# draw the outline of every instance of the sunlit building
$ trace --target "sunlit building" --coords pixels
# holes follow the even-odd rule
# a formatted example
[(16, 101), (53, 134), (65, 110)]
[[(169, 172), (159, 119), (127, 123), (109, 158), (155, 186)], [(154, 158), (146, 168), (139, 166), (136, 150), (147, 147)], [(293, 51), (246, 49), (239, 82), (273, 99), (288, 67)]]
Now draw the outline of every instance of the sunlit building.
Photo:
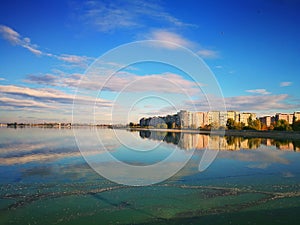
[(236, 111), (227, 111), (227, 119), (231, 119), (236, 122), (239, 122), (239, 115), (240, 113)]
[(194, 112), (192, 116), (192, 127), (195, 128), (203, 127), (205, 125), (204, 122), (204, 113), (202, 112)]
[(252, 120), (255, 120), (256, 119), (256, 115), (255, 113), (251, 113), (243, 112), (244, 113), (240, 113), (239, 116), (239, 121), (240, 123), (244, 123), (246, 127), (247, 125), (248, 127), (248, 121), (250, 118), (251, 116)]
[(191, 112), (184, 110), (182, 110), (177, 113), (180, 119), (182, 129), (183, 128), (191, 128), (195, 129), (203, 126), (207, 124), (205, 122), (205, 118), (206, 114), (203, 112)]
[(293, 114), (277, 113), (275, 116), (275, 121), (283, 120), (288, 121), (289, 124), (292, 124), (293, 122), (293, 120), (294, 114)]
[(209, 111), (208, 114), (208, 124), (209, 124), (215, 127), (216, 128), (220, 127), (220, 126), (224, 127), (226, 126), (227, 118), (227, 112), (215, 111)]
[[(242, 123), (247, 127), (249, 119), (256, 120), (257, 118), (255, 113), (246, 112), (230, 111), (224, 112), (220, 111), (198, 112), (192, 112), (185, 110), (180, 110), (177, 114), (164, 116), (144, 118), (140, 119), (140, 127), (146, 127), (150, 126), (155, 127), (160, 124), (165, 124), (169, 128), (198, 129), (211, 124), (214, 128), (225, 127), (228, 119), (232, 119), (236, 122)], [(300, 112), (295, 112), (292, 114), (277, 113), (275, 116), (266, 116), (259, 118), (262, 124), (266, 125), (268, 128), (274, 122), (281, 120), (286, 120), (290, 124), (292, 124), (294, 120), (300, 120)]]
[(300, 112), (294, 112), (294, 115), (295, 121), (300, 120)]

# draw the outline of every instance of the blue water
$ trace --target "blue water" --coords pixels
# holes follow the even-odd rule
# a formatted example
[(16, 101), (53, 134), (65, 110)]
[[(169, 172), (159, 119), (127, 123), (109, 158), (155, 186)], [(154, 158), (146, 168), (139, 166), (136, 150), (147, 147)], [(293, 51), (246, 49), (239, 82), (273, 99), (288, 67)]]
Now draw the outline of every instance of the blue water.
[[(284, 140), (259, 139), (213, 137), (198, 134), (158, 133), (129, 132), (125, 130), (116, 130), (88, 128), (64, 129), (25, 128), (21, 129), (0, 128), (0, 224), (198, 224), (202, 223), (211, 224), (297, 224), (300, 201), (300, 152), (296, 142)], [(82, 155), (86, 154), (88, 161), (109, 165), (115, 163), (106, 155), (111, 154), (114, 158), (129, 165), (144, 167), (163, 161), (174, 153), (175, 157), (167, 165), (176, 165), (187, 157), (192, 157), (181, 170), (162, 182), (148, 186), (134, 187), (115, 183), (99, 175), (87, 162)], [(219, 153), (206, 170), (199, 172), (198, 166), (206, 150)], [(124, 171), (119, 171), (121, 176), (128, 176)], [(158, 176), (165, 171), (159, 171)], [(79, 149), (80, 145), (86, 149)]]

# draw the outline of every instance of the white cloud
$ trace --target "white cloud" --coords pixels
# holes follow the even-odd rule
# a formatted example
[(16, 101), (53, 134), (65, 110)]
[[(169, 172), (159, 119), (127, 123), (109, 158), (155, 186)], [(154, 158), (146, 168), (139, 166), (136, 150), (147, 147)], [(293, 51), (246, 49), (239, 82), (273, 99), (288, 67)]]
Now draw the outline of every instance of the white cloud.
[(5, 81), (6, 79), (5, 78), (1, 78), (0, 76), (0, 81)]
[(104, 112), (109, 111), (114, 103), (108, 100), (102, 99), (98, 97), (88, 96), (84, 93), (77, 93), (76, 98), (74, 95), (65, 93), (54, 89), (42, 89), (23, 87), (11, 85), (7, 86), (0, 85), (0, 107), (1, 115), (5, 112), (1, 120), (12, 121), (16, 121), (21, 116), (20, 122), (33, 120), (34, 121), (40, 121), (44, 119), (48, 121), (71, 121), (72, 119), (71, 114), (76, 115), (76, 122), (85, 123), (92, 123), (94, 110), (101, 113), (97, 118), (102, 121), (107, 120), (109, 117), (104, 116)]
[[(2, 101), (3, 105), (6, 101), (11, 105), (19, 106), (23, 103), (20, 101), (24, 101), (23, 106), (30, 106), (31, 102), (33, 106), (43, 107), (49, 107), (59, 106), (56, 104), (67, 104), (72, 105), (75, 97), (74, 95), (64, 93), (64, 92), (53, 89), (37, 89), (25, 87), (22, 87), (11, 85), (6, 86), (0, 85), (0, 90), (2, 97)], [(82, 104), (90, 104), (96, 102), (98, 106), (106, 107), (111, 106), (111, 102), (100, 98), (96, 99), (86, 96), (76, 96), (76, 100)], [(10, 99), (10, 95), (15, 97), (15, 102), (11, 97)], [(20, 99), (16, 99), (17, 96)]]
[(18, 33), (11, 28), (3, 25), (0, 25), (0, 32), (4, 39), (8, 40), (11, 43), (15, 45), (20, 45), (20, 44), (22, 41), (20, 36), (19, 33)]
[(219, 57), (219, 53), (217, 51), (206, 49), (202, 49), (197, 52), (197, 53), (200, 57), (207, 58), (217, 58)]
[(191, 24), (185, 23), (166, 12), (164, 8), (156, 2), (152, 1), (132, 0), (134, 1), (102, 1), (98, 2), (92, 1), (85, 2), (82, 6), (81, 4), (77, 7), (81, 9), (80, 19), (86, 24), (90, 24), (94, 26), (98, 30), (101, 32), (111, 32), (120, 29), (126, 29), (146, 27), (147, 20), (157, 21), (161, 24), (164, 24), (168, 26), (183, 27), (192, 26), (196, 26)]
[(293, 85), (292, 84), (292, 82), (281, 82), (280, 85), (280, 87), (285, 87)]
[(38, 49), (37, 45), (31, 43), (31, 42), (30, 38), (26, 37), (23, 38), (20, 34), (11, 28), (7, 26), (3, 25), (0, 25), (0, 33), (4, 39), (5, 39), (14, 45), (20, 46), (28, 50), (32, 53), (36, 55), (39, 55), (55, 58), (61, 61), (76, 65), (83, 67), (87, 67), (88, 65), (95, 58), (84, 56), (73, 55), (67, 54), (63, 54), (57, 55), (52, 53), (44, 52)]
[(4, 39), (8, 40), (11, 44), (21, 46), (24, 48), (28, 49), (31, 52), (36, 55), (41, 55), (42, 53), (37, 47), (37, 46), (31, 43), (29, 38), (26, 37), (24, 38), (17, 32), (11, 28), (3, 25), (0, 25), (0, 33)]
[[(171, 32), (163, 30), (155, 30), (145, 37), (148, 39), (153, 40), (158, 40), (166, 42), (166, 43), (164, 46), (164, 47), (172, 49), (177, 47), (173, 44), (189, 48), (190, 48), (196, 45), (192, 42), (186, 39), (178, 34)], [(169, 41), (170, 43), (170, 44), (168, 43)]]
[[(197, 85), (193, 82), (185, 79), (179, 75), (174, 73), (152, 74), (141, 76), (132, 73), (126, 72), (119, 72), (106, 81), (106, 77), (98, 74), (88, 77), (81, 74), (62, 75), (60, 74), (59, 76), (48, 74), (41, 76), (37, 76), (31, 75), (24, 81), (31, 83), (45, 84), (47, 85), (77, 88), (80, 84), (80, 88), (91, 90), (99, 90), (102, 86), (103, 90), (107, 90), (113, 92), (120, 92), (121, 90), (125, 92), (146, 92), (148, 91), (162, 93), (187, 93), (191, 95), (195, 95), (200, 91)], [(105, 72), (106, 75), (110, 72)]]
[[(194, 49), (198, 48), (198, 44), (192, 41), (191, 41), (177, 33), (176, 33), (161, 29), (157, 29), (159, 30), (154, 30), (148, 34), (143, 37), (150, 40), (157, 40), (165, 42), (166, 43), (159, 43), (159, 47), (164, 47), (170, 49), (175, 49), (179, 47), (177, 46), (182, 46), (187, 48)], [(208, 49), (202, 48), (200, 50), (196, 52), (200, 57), (207, 58), (218, 58), (220, 54), (216, 51)]]
[(253, 89), (251, 90), (246, 90), (246, 92), (258, 94), (265, 95), (272, 94), (265, 89)]
[(293, 107), (288, 103), (285, 101), (290, 97), (286, 94), (282, 94), (280, 95), (274, 95), (252, 96), (241, 96), (231, 97), (225, 98), (226, 105), (227, 109), (245, 111), (263, 111), (281, 109), (285, 109)]
[(43, 75), (29, 75), (27, 76), (28, 78), (24, 80), (25, 82), (29, 83), (33, 83), (45, 85), (57, 86), (59, 81), (58, 82), (59, 77), (51, 74), (47, 74)]
[(47, 104), (41, 103), (43, 102), (38, 102), (33, 100), (19, 99), (3, 97), (0, 97), (0, 102), (1, 106), (5, 105), (6, 106), (26, 107), (31, 107), (36, 108), (34, 107), (43, 108), (54, 108), (54, 107)]
[(42, 55), (43, 54), (42, 51), (39, 50), (33, 47), (28, 45), (23, 45), (25, 46), (21, 46), (27, 49), (31, 52), (36, 55)]
[[(165, 42), (166, 43), (159, 43), (159, 47), (164, 47), (170, 49), (175, 49), (179, 47), (177, 46), (181, 46), (192, 49), (196, 49), (199, 48), (198, 44), (188, 39), (177, 33), (161, 29), (157, 29), (144, 36), (143, 38), (150, 40), (157, 40)], [(200, 57), (205, 58), (218, 58), (220, 54), (216, 51), (208, 49), (202, 48), (196, 52)]]
[[(123, 119), (123, 115), (127, 115), (130, 110), (129, 108), (138, 96), (152, 95), (159, 96), (177, 104), (179, 104), (191, 96), (197, 96), (201, 95), (201, 91), (198, 86), (193, 81), (187, 80), (177, 74), (172, 73), (152, 74), (141, 76), (125, 71), (121, 71), (113, 76), (106, 83), (106, 77), (98, 73), (93, 76), (87, 77), (81, 74), (70, 74), (72, 75), (57, 73), (59, 74), (47, 74), (43, 76), (28, 76), (26, 81), (28, 82), (70, 88), (75, 88), (80, 87), (79, 91), (79, 95), (86, 95), (90, 93), (92, 94), (97, 91), (102, 87), (105, 92), (101, 92), (100, 97), (110, 95), (113, 99), (115, 95), (117, 100), (113, 103), (109, 101), (105, 102), (100, 102), (94, 105), (98, 107), (95, 112), (99, 113), (99, 117), (102, 121), (106, 120), (110, 123), (109, 116), (103, 117), (104, 110), (109, 110), (111, 106), (114, 108), (115, 112), (114, 122), (119, 122), (121, 123), (128, 122)], [(64, 93), (58, 93), (56, 90), (53, 97), (53, 89), (50, 93), (48, 89), (30, 90), (26, 88), (21, 90), (15, 87), (11, 88), (5, 88), (5, 93), (12, 93), (16, 95), (28, 96), (48, 104), (51, 100), (59, 103), (70, 104), (73, 99), (73, 96), (64, 97)], [(90, 115), (91, 111), (89, 105), (84, 105), (85, 101), (76, 99), (76, 115), (77, 113), (77, 108), (83, 115)], [(90, 106), (94, 106), (93, 98), (88, 101)], [(86, 122), (88, 118), (85, 118), (78, 122)], [(0, 85), (0, 92), (3, 91)], [(141, 109), (148, 111), (151, 109)], [(86, 113), (82, 113), (85, 109)], [(164, 102), (163, 104), (170, 104)], [(43, 95), (47, 95), (42, 98)]]
[[(225, 104), (227, 110), (246, 111), (258, 112), (260, 111), (264, 112), (268, 111), (270, 112), (275, 110), (286, 109), (292, 109), (298, 106), (293, 105), (287, 102), (289, 96), (286, 94), (282, 94), (280, 95), (259, 95), (224, 97)], [(210, 97), (209, 99), (214, 102), (208, 103), (206, 99), (200, 99), (192, 101), (186, 101), (187, 109), (191, 109), (194, 105), (200, 110), (205, 111), (209, 110), (209, 104), (211, 104), (213, 108), (218, 108), (218, 104), (223, 101), (221, 99), (217, 98)]]
[(63, 55), (53, 56), (60, 60), (65, 62), (77, 65), (84, 67), (87, 67), (94, 59), (93, 57), (81, 56), (76, 55), (62, 54)]

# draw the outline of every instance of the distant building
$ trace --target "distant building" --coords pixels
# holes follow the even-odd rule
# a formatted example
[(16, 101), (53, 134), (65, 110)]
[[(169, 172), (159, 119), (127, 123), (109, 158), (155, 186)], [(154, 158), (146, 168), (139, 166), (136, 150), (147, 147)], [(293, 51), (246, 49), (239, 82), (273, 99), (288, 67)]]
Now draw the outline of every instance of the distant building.
[(251, 113), (243, 112), (244, 113), (240, 113), (239, 116), (239, 121), (240, 123), (244, 123), (246, 127), (247, 125), (248, 127), (248, 120), (251, 116), (252, 120), (255, 120), (256, 119), (256, 115), (255, 113)]
[(179, 110), (181, 111), (177, 113), (179, 117), (180, 120), (180, 124), (182, 128), (188, 128), (189, 126), (189, 118), (188, 111), (184, 110)]
[(227, 112), (217, 111), (210, 111), (207, 113), (208, 117), (208, 121), (207, 125), (208, 124), (215, 126), (216, 128), (221, 127), (225, 127), (227, 122)]
[(202, 112), (194, 112), (192, 118), (192, 127), (196, 128), (203, 127), (205, 125), (204, 122), (204, 113)]
[(149, 125), (149, 120), (151, 119), (147, 118), (143, 118), (141, 119), (140, 120), (140, 126), (143, 127), (148, 127)]
[(169, 129), (176, 128), (180, 127), (180, 119), (178, 115), (179, 114), (176, 114), (172, 115), (168, 115), (164, 118), (167, 125)]
[(300, 120), (300, 112), (294, 112), (294, 115), (295, 121)]
[(263, 116), (265, 117), (260, 117), (259, 119), (262, 124), (268, 126), (266, 127), (270, 127), (271, 123), (272, 123), (271, 116)]
[(228, 116), (227, 118), (227, 112), (220, 112), (219, 115), (219, 125), (222, 127), (226, 127), (227, 120)]
[[(247, 127), (249, 118), (253, 118), (251, 119), (256, 121), (257, 117), (255, 113), (246, 112), (230, 111), (224, 112), (220, 111), (198, 112), (192, 112), (185, 110), (181, 110), (173, 115), (162, 116), (158, 116), (140, 119), (140, 127), (156, 127), (160, 124), (166, 124), (169, 129), (176, 128), (190, 129), (188, 128), (197, 129), (203, 127), (207, 125), (212, 125), (214, 128), (225, 127), (228, 119), (232, 119), (236, 122), (242, 123)], [(259, 118), (262, 124), (266, 125), (268, 128), (273, 123), (279, 120), (286, 120), (290, 124), (292, 124), (294, 119), (296, 120), (300, 120), (300, 112), (295, 112), (292, 114), (277, 113), (275, 116), (266, 116)]]
[(231, 119), (235, 121), (235, 122), (239, 122), (239, 115), (240, 113), (236, 111), (227, 111), (227, 119)]
[(156, 127), (160, 124), (165, 124), (165, 122), (164, 117), (152, 117), (151, 119), (150, 117), (149, 126), (154, 127)]
[(209, 113), (208, 112), (204, 112), (203, 115), (203, 126), (201, 127), (205, 127), (204, 126), (209, 124)]
[(288, 121), (289, 124), (292, 124), (293, 122), (293, 120), (294, 114), (287, 114), (281, 113), (277, 113), (275, 116), (275, 121), (283, 120)]
[(195, 129), (201, 127), (205, 125), (205, 113), (201, 112), (191, 112), (184, 110), (182, 110), (177, 113), (177, 114), (180, 120), (180, 124), (182, 128), (193, 128)]
[(219, 118), (219, 111), (209, 111), (208, 114), (208, 124), (216, 126), (219, 126), (220, 123)]

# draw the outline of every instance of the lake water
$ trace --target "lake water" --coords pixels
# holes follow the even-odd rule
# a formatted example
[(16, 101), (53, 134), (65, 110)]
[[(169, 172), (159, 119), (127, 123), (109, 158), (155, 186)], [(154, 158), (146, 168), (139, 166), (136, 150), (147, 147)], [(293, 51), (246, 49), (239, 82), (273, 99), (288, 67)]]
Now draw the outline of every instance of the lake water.
[[(23, 128), (25, 129), (0, 128), (0, 224), (200, 224), (298, 224), (300, 207), (300, 154), (299, 141), (279, 140), (255, 138), (209, 136), (210, 135), (141, 131), (131, 132), (124, 130), (116, 130), (88, 128), (62, 129)], [(142, 168), (162, 161), (173, 154), (168, 166), (178, 165), (183, 160), (189, 159), (186, 165), (171, 177), (158, 183), (154, 182), (165, 175), (163, 170), (143, 178), (143, 172), (127, 174), (114, 165), (108, 154), (128, 165)], [(124, 183), (134, 181), (135, 176), (139, 178), (139, 182), (152, 182), (156, 184), (145, 186), (128, 186), (113, 182), (99, 175), (90, 165), (100, 165), (96, 169), (102, 170), (108, 168), (110, 173), (103, 174)], [(205, 165), (201, 167), (204, 158)]]

